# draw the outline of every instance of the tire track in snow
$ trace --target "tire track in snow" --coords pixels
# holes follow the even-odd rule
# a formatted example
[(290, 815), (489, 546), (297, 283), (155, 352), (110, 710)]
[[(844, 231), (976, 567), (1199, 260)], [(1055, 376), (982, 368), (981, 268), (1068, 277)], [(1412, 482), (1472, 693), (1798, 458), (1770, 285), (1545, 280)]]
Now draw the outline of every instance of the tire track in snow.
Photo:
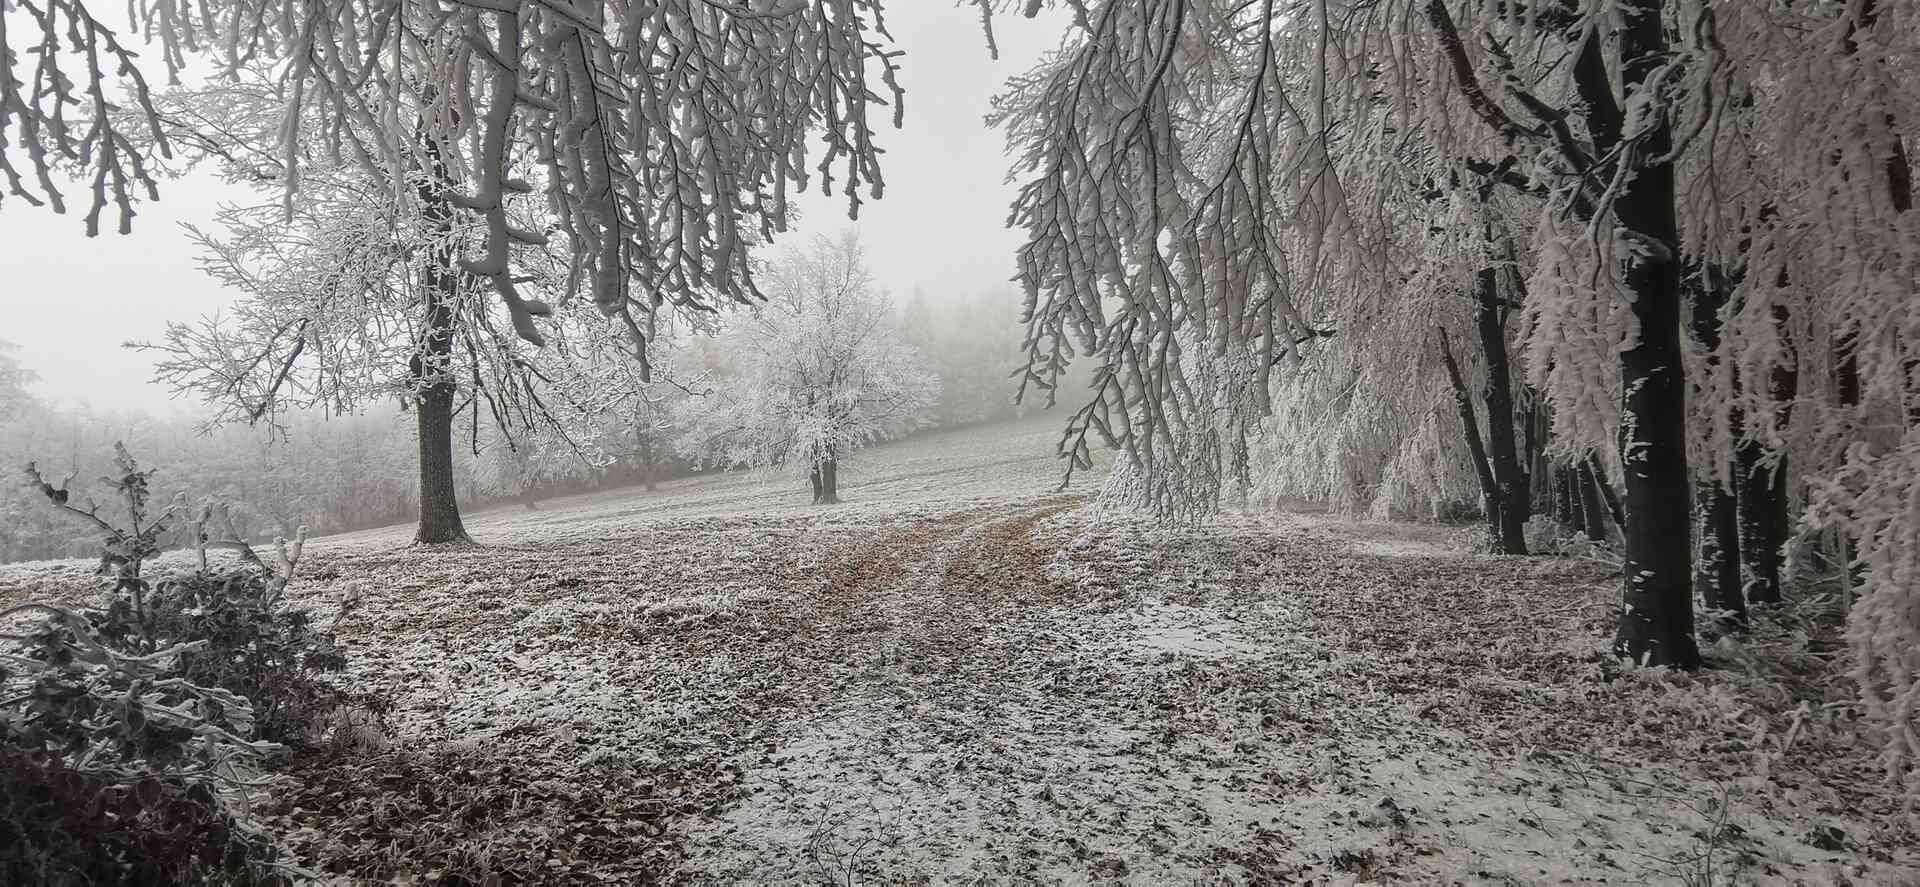
[[(746, 797), (716, 823), (688, 834), (691, 864), (715, 881), (860, 880), (883, 855), (960, 865), (959, 873), (986, 862), (965, 846), (935, 846), (948, 826), (923, 830), (910, 821), (929, 803), (941, 804), (946, 815), (926, 820), (943, 824), (955, 811), (976, 822), (990, 793), (968, 784), (966, 755), (984, 751), (1027, 726), (1000, 723), (1007, 700), (1026, 694), (1017, 686), (1042, 656), (1027, 640), (1016, 651), (999, 635), (1000, 622), (1022, 619), (1061, 590), (1046, 577), (1047, 547), (1033, 538), (1036, 524), (1077, 504), (1077, 498), (1057, 497), (1031, 505), (966, 512), (918, 526), (885, 541), (857, 543), (822, 566), (833, 595), (848, 607), (842, 624), (862, 641), (849, 651), (852, 679), (837, 702), (783, 726), (778, 744), (759, 760), (744, 762)], [(883, 581), (871, 558), (911, 564)], [(1026, 668), (997, 668), (1025, 656)]]

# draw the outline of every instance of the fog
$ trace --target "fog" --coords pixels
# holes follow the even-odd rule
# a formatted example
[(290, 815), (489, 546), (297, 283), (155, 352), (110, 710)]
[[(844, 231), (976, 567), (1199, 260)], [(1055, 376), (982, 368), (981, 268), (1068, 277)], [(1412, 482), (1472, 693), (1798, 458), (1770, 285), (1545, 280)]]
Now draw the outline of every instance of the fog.
[[(433, 0), (0, 2), (0, 881), (4, 884), (847, 884), (1920, 884), (1920, 210), (1920, 1), (1490, 3), (1485, 0)], [(64, 196), (113, 229), (138, 201), (160, 131), (214, 157), (173, 157), (133, 236), (83, 237), (86, 219), (31, 208), (56, 163), (87, 179)], [(194, 71), (189, 90), (149, 97), (136, 81), (160, 57)]]
[[(1010, 197), (1003, 138), (983, 123), (993, 95), (1008, 76), (1021, 73), (1055, 44), (1062, 30), (1059, 21), (1006, 19), (997, 26), (1000, 60), (991, 58), (975, 10), (921, 1), (889, 9), (888, 27), (906, 52), (902, 77), (907, 93), (904, 127), (882, 131), (887, 189), (879, 202), (864, 198), (858, 222), (848, 220), (845, 197), (819, 195), (817, 178), (799, 203), (800, 217), (788, 243), (853, 227), (867, 246), (867, 260), (879, 284), (902, 299), (917, 288), (934, 301), (1001, 290), (1014, 299), (1012, 258), (1020, 236), (1004, 227)], [(100, 237), (85, 237), (82, 211), (61, 216), (8, 197), (0, 214), (0, 305), (0, 338), (20, 345), (19, 361), (42, 377), (32, 392), (56, 404), (165, 413), (194, 408), (150, 381), (151, 356), (121, 347), (129, 340), (157, 339), (168, 321), (183, 321), (224, 308), (233, 297), (198, 271), (196, 255), (181, 225), (208, 226), (222, 202), (260, 202), (271, 198), (201, 172), (163, 184), (160, 202), (142, 205), (132, 235), (118, 236), (106, 220)]]

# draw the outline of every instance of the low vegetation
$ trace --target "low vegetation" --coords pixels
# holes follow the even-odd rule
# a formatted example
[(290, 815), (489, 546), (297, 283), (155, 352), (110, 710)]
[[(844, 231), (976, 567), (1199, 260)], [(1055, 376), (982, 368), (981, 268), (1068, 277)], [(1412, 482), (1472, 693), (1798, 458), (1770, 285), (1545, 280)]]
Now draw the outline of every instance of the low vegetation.
[[(285, 595), (305, 538), (278, 545), (271, 565), (240, 539), (216, 536), (214, 505), (153, 507), (150, 477), (123, 448), (105, 485), (114, 497), (108, 514), (65, 484), (54, 485), (29, 466), (28, 478), (50, 507), (92, 525), (105, 539), (94, 584), (65, 591), (93, 602), (26, 601), (0, 611), (0, 882), (26, 884), (172, 883), (289, 884), (300, 874), (276, 839), (254, 819), (247, 805), (274, 788), (273, 772), (292, 756), (320, 748), (333, 738), (353, 702), (322, 679), (345, 665), (330, 632), (315, 628), (305, 609), (286, 605)], [(162, 538), (179, 524), (197, 541), (191, 566), (155, 567)]]
[[(813, 509), (783, 472), (744, 472), (473, 514), (476, 547), (418, 550), (405, 526), (310, 541), (286, 596), (333, 632), (346, 667), (319, 677), (356, 698), (385, 700), (380, 716), (355, 708), (360, 734), (287, 759), (248, 809), (288, 863), (327, 879), (564, 884), (586, 881), (907, 883), (961, 879), (1430, 881), (1470, 874), (1489, 882), (1892, 883), (1920, 875), (1911, 828), (1852, 709), (1833, 607), (1811, 596), (1706, 649), (1714, 668), (1692, 673), (1620, 667), (1603, 646), (1619, 569), (1598, 547), (1531, 559), (1473, 553), (1477, 526), (1355, 521), (1309, 509), (1234, 514), (1200, 527), (1169, 529), (1050, 490), (1057, 479), (1045, 422), (929, 434), (878, 448), (845, 479), (844, 505)], [(0, 596), (47, 581), (52, 565), (0, 572)]]

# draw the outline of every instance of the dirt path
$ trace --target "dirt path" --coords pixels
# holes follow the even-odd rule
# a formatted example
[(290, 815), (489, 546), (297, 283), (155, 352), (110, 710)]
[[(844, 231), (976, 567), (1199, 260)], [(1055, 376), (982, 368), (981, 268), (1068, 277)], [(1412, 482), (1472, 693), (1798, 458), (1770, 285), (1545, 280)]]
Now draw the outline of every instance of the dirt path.
[(1060, 719), (1038, 717), (1030, 710), (1034, 664), (1048, 659), (1050, 639), (1011, 630), (1030, 611), (1046, 608), (1064, 589), (1047, 578), (1045, 553), (1032, 537), (1035, 523), (1068, 507), (1051, 502), (1012, 513), (968, 516), (934, 524), (883, 546), (855, 543), (823, 568), (845, 621), (823, 623), (817, 631), (850, 637), (842, 658), (819, 666), (847, 672), (844, 690), (824, 708), (782, 724), (774, 748), (749, 760), (744, 799), (719, 820), (690, 828), (691, 865), (715, 880), (776, 881), (804, 871), (835, 883), (872, 876), (895, 882), (908, 873), (880, 859), (937, 856), (949, 874), (989, 870), (991, 848), (953, 829), (960, 824), (980, 825), (1004, 813), (981, 808), (987, 783), (1021, 776), (1005, 767), (1010, 743), (1055, 744), (1063, 738), (1044, 729)]
[[(822, 705), (781, 720), (766, 746), (740, 758), (743, 795), (718, 817), (685, 823), (689, 870), (699, 882), (920, 883), (932, 882), (1155, 883), (1289, 879), (1538, 882), (1685, 882), (1731, 875), (1845, 876), (1802, 839), (1811, 824), (1780, 820), (1729, 789), (1656, 768), (1627, 770), (1540, 749), (1503, 748), (1434, 720), (1427, 687), (1396, 686), (1396, 668), (1376, 672), (1352, 650), (1354, 624), (1308, 613), (1319, 595), (1294, 592), (1331, 574), (1357, 587), (1445, 573), (1463, 559), (1419, 534), (1302, 519), (1290, 527), (1303, 538), (1278, 550), (1249, 543), (1289, 527), (1245, 525), (1235, 534), (1163, 534), (1158, 545), (1138, 544), (1147, 527), (1088, 527), (1083, 516), (1051, 504), (931, 525), (897, 548), (846, 551), (826, 570), (847, 622), (817, 629), (851, 636), (844, 662), (820, 663), (841, 689)], [(1366, 616), (1390, 635), (1396, 614), (1378, 609)], [(1481, 590), (1510, 591), (1510, 576)], [(1469, 664), (1458, 678), (1482, 680)]]
[[(1834, 666), (1785, 636), (1787, 674), (1752, 658), (1694, 676), (1618, 670), (1601, 656), (1617, 576), (1594, 562), (1471, 556), (1454, 530), (1296, 514), (1232, 516), (1201, 530), (1168, 531), (1114, 517), (1096, 523), (1076, 499), (1036, 493), (1056, 483), (1051, 424), (1019, 434), (992, 428), (884, 448), (850, 504), (811, 510), (790, 481), (732, 477), (646, 499), (601, 495), (472, 521), (485, 546), (426, 551), (405, 547), (405, 528), (313, 543), (292, 594), (324, 621), (352, 601), (339, 630), (352, 666), (341, 683), (382, 700), (388, 710), (362, 743), (296, 765), (297, 780), (259, 808), (307, 864), (341, 883), (1197, 883), (1920, 883), (1912, 834), (1855, 733), (1820, 704)], [(66, 581), (47, 568), (0, 576), (0, 596)]]

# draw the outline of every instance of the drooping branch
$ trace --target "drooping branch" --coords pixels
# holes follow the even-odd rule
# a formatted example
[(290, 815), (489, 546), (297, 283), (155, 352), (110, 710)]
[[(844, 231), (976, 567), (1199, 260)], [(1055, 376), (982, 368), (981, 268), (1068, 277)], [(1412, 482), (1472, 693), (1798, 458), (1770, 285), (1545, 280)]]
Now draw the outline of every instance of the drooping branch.
[(1523, 139), (1542, 135), (1540, 130), (1520, 125), (1506, 111), (1482, 86), (1445, 0), (1427, 0), (1424, 9), (1426, 18), (1436, 31), (1441, 54), (1455, 78), (1457, 86), (1473, 112), (1511, 144)]
[[(594, 0), (578, 4), (459, 0), (339, 0), (318, 5), (279, 0), (132, 0), (128, 18), (174, 72), (196, 55), (212, 56), (229, 75), (273, 67), (276, 121), (245, 135), (259, 144), (241, 153), (223, 135), (182, 141), (236, 166), (236, 174), (257, 179), (264, 167), (283, 188), (289, 213), (310, 166), (354, 164), (403, 201), (408, 177), (421, 169), (416, 128), (423, 120), (469, 191), (461, 206), (484, 230), (484, 248), (466, 258), (503, 301), (516, 334), (536, 346), (550, 335), (537, 320), (581, 289), (634, 338), (632, 355), (644, 362), (657, 311), (701, 312), (758, 298), (750, 249), (786, 229), (790, 189), (815, 187), (847, 200), (850, 212), (883, 193), (876, 110), (889, 107), (898, 127), (904, 95), (879, 0), (822, 3), (736, 4), (680, 0), (635, 5)], [(170, 156), (172, 123), (195, 118), (155, 110), (133, 54), (79, 0), (37, 0), (0, 24), (0, 174), (9, 195), (65, 210), (56, 179), (78, 171), (93, 193), (90, 234), (104, 206), (118, 204), (124, 230), (140, 197), (154, 198), (153, 158)], [(564, 242), (570, 268), (553, 290), (532, 293), (521, 284), (524, 268), (551, 238)], [(510, 210), (511, 199), (541, 189), (557, 217), (552, 225), (526, 226)], [(120, 114), (107, 97), (119, 82), (136, 98), (136, 113)], [(7, 27), (21, 20), (37, 26), (26, 46)]]

